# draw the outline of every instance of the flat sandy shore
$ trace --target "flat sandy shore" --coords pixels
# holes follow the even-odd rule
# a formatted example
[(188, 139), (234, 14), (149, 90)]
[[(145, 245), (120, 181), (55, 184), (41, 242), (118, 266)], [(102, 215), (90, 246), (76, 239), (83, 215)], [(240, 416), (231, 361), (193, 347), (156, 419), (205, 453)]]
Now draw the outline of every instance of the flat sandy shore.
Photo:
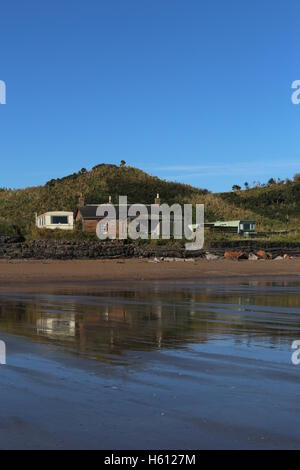
[(135, 259), (117, 260), (83, 260), (61, 261), (35, 261), (31, 260), (25, 261), (0, 261), (0, 291), (25, 291), (32, 292), (53, 290), (53, 288), (70, 287), (74, 286), (78, 289), (86, 289), (87, 286), (105, 284), (111, 281), (125, 282), (140, 281), (167, 280), (178, 281), (198, 279), (212, 281), (216, 280), (227, 282), (240, 278), (273, 277), (300, 277), (300, 258), (286, 261), (282, 260), (278, 261), (238, 261), (222, 260), (209, 261), (201, 259), (194, 261), (183, 261), (161, 262), (157, 263), (152, 260), (139, 260)]

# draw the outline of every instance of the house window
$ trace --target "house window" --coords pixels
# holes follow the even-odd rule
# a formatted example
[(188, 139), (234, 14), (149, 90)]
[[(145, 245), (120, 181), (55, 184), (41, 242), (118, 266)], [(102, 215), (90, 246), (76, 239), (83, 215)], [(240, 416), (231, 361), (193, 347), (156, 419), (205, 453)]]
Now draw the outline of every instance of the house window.
[(246, 231), (252, 231), (256, 229), (256, 227), (255, 223), (244, 223), (243, 225), (242, 223), (240, 229)]
[(68, 216), (51, 216), (51, 224), (57, 225), (62, 224), (60, 225), (64, 225), (68, 224)]

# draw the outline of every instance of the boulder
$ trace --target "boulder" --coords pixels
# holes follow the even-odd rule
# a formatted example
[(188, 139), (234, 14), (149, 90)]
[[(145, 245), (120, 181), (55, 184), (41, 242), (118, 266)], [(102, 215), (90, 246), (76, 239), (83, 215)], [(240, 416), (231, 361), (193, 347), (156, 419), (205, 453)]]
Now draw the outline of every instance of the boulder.
[(219, 256), (216, 255), (212, 253), (207, 252), (206, 254), (205, 252), (205, 258), (208, 260), (215, 260), (219, 259)]
[(258, 257), (258, 259), (264, 259), (264, 260), (268, 259), (272, 259), (272, 254), (267, 252), (263, 250), (258, 250), (256, 253), (256, 254)]
[(224, 257), (225, 259), (236, 260), (238, 260), (243, 253), (242, 251), (231, 251), (227, 250), (226, 252), (225, 250)]
[(256, 253), (256, 254), (259, 260), (260, 259), (266, 259), (266, 252), (263, 250), (258, 250)]

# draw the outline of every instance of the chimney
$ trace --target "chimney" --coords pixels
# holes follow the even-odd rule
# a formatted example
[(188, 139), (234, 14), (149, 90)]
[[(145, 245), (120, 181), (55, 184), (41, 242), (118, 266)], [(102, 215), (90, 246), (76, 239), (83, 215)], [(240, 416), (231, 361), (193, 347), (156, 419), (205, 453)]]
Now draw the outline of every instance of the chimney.
[(158, 192), (157, 195), (155, 199), (155, 203), (156, 205), (160, 205), (160, 198)]
[(85, 203), (85, 201), (82, 193), (80, 193), (79, 196), (78, 203), (78, 207), (84, 207)]

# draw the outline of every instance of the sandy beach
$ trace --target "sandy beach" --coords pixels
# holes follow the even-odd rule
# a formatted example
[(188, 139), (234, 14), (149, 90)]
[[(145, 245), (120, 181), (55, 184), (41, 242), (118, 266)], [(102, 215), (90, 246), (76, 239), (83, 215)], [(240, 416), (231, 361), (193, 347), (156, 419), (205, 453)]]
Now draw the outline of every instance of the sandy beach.
[(225, 283), (238, 278), (300, 276), (300, 257), (287, 261), (282, 260), (276, 261), (243, 261), (217, 260), (209, 261), (201, 259), (194, 261), (183, 261), (161, 262), (157, 263), (152, 260), (137, 259), (115, 260), (103, 260), (41, 261), (26, 260), (20, 261), (4, 260), (0, 261), (0, 291), (28, 291), (33, 292), (46, 291), (54, 287), (58, 288), (76, 286), (76, 289), (82, 289), (89, 285), (106, 283), (112, 281), (126, 282), (139, 281), (168, 280), (179, 281), (200, 279), (213, 281), (218, 279)]

